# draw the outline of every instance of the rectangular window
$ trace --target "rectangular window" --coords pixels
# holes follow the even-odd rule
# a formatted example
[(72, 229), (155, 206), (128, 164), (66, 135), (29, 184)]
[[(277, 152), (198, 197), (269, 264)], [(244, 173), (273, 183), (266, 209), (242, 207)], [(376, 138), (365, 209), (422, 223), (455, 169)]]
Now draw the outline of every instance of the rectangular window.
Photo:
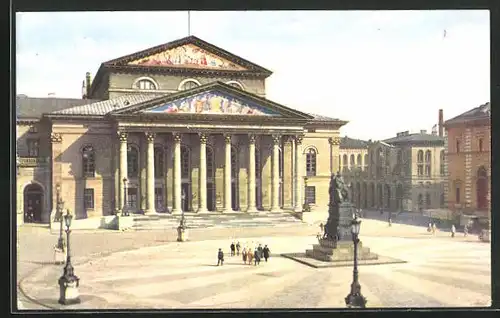
[(85, 190), (84, 188), (84, 206), (86, 210), (90, 209), (94, 209), (94, 189), (90, 188), (86, 188)]
[(155, 188), (155, 209), (158, 211), (164, 211), (163, 191), (163, 188)]
[(315, 195), (315, 186), (306, 186), (305, 191), (306, 192), (305, 195), (306, 203), (311, 204), (315, 204), (315, 200), (316, 196)]
[(39, 143), (38, 139), (29, 139), (27, 140), (28, 156), (31, 157), (38, 157), (39, 153)]
[(127, 191), (127, 205), (132, 208), (137, 208), (137, 188), (128, 188)]
[(430, 165), (426, 165), (425, 168), (425, 175), (429, 177), (431, 176), (431, 167)]
[(458, 187), (456, 187), (455, 192), (456, 199), (456, 203), (460, 203), (460, 188)]

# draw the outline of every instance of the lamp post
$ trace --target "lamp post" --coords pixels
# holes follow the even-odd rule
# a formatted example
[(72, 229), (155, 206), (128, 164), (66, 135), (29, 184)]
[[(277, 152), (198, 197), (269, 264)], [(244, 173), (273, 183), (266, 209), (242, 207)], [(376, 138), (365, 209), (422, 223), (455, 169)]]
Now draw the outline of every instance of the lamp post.
[(63, 250), (64, 248), (63, 227), (63, 209), (64, 203), (61, 198), (60, 194), (61, 188), (60, 184), (56, 184), (56, 212), (57, 220), (59, 221), (60, 225), (60, 233), (58, 241), (57, 246), (58, 249)]
[(359, 236), (361, 220), (356, 217), (351, 221), (351, 227), (352, 237), (354, 245), (354, 258), (353, 279), (350, 292), (345, 299), (346, 304), (348, 307), (365, 308), (367, 302), (365, 298), (361, 293), (361, 287), (358, 280), (358, 268), (357, 270), (358, 262), (358, 250)]
[(128, 211), (127, 194), (127, 178), (123, 178), (123, 187), (124, 191), (123, 195), (124, 195), (122, 212), (122, 216), (127, 216), (129, 215)]
[(185, 192), (183, 189), (181, 196), (181, 209), (182, 211), (180, 223), (178, 227), (177, 228), (178, 236), (177, 241), (182, 242), (187, 240), (187, 235), (185, 222), (184, 207), (185, 200), (186, 198)]
[(72, 218), (68, 208), (66, 216), (64, 214), (64, 221), (66, 226), (67, 242), (67, 258), (66, 263), (63, 274), (58, 281), (60, 288), (60, 296), (59, 303), (65, 305), (75, 304), (80, 303), (79, 292), (78, 294), (79, 279), (74, 273), (74, 269), (71, 263), (70, 242), (70, 235), (71, 231), (70, 229)]

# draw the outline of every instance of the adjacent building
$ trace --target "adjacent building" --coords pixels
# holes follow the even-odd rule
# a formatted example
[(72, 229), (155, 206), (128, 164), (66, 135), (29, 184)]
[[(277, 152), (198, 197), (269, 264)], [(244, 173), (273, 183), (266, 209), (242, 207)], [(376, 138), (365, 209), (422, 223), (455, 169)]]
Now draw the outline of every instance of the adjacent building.
[(183, 211), (210, 213), (277, 211), (301, 211), (305, 200), (318, 208), (326, 209), (328, 202), (328, 186), (331, 173), (339, 166), (339, 130), (347, 121), (302, 112), (266, 99), (265, 81), (273, 72), (196, 37), (191, 36), (102, 63), (93, 80), (88, 72), (83, 83), (83, 99), (35, 98), (17, 96), (17, 145), (18, 165), (17, 188), (17, 222), (49, 222), (54, 216), (58, 196), (77, 219), (106, 216), (126, 210), (132, 213), (179, 213)]
[(483, 218), (489, 218), (491, 211), (491, 106), (488, 102), (446, 121), (444, 125), (447, 133), (447, 145), (446, 150), (447, 168), (446, 200), (448, 208), (456, 215), (465, 214), (474, 215)]

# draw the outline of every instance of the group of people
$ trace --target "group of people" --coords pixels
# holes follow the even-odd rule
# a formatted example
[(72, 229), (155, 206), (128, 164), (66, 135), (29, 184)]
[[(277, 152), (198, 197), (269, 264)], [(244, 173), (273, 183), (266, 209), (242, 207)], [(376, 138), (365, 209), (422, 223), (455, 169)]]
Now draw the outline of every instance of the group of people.
[[(230, 246), (230, 256), (239, 256), (241, 249), (241, 253), (244, 264), (252, 265), (252, 261), (255, 266), (260, 264), (261, 259), (264, 259), (266, 263), (270, 256), (270, 249), (266, 244), (263, 248), (261, 243), (257, 246), (259, 247), (255, 247), (253, 253), (251, 248), (244, 247), (242, 251), (241, 246), (239, 242), (236, 243), (232, 242)], [(219, 248), (218, 255), (218, 259), (217, 266), (222, 266), (224, 262), (224, 253), (221, 248)]]

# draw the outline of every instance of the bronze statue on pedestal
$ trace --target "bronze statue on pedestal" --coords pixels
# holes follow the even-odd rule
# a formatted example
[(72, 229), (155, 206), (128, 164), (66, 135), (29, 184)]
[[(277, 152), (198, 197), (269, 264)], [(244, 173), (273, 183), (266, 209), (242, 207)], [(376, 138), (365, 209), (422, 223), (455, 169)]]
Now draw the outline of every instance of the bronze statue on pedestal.
[(339, 207), (341, 203), (348, 200), (348, 192), (342, 177), (338, 171), (336, 175), (332, 174), (329, 187), (329, 216), (326, 224), (324, 230), (324, 234), (322, 240), (327, 240), (336, 243), (338, 239), (339, 213)]

